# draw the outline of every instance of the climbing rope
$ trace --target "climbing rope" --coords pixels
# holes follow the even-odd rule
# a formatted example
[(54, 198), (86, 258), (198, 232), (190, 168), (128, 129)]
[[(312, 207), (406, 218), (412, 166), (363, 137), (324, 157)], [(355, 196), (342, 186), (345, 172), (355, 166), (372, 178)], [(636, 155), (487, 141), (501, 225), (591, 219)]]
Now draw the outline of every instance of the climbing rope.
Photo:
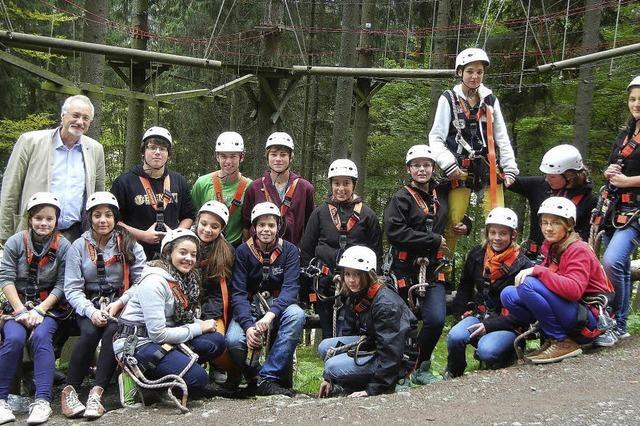
[[(617, 39), (618, 33), (619, 20), (621, 4), (621, 0), (618, 0), (617, 12), (616, 17), (616, 22), (615, 26), (613, 44), (612, 48), (615, 48), (616, 46)], [(610, 77), (612, 76), (613, 68), (614, 58), (611, 58), (609, 71), (608, 76)]]

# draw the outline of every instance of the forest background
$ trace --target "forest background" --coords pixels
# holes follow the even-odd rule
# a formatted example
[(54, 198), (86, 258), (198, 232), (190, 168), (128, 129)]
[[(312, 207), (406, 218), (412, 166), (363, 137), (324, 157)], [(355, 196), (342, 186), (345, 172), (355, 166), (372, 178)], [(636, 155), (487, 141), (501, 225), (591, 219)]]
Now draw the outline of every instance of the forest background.
[[(484, 47), (492, 59), (485, 82), (499, 97), (522, 175), (536, 175), (542, 154), (558, 143), (573, 143), (581, 150), (592, 173), (595, 191), (602, 183), (602, 172), (615, 136), (628, 119), (625, 85), (640, 72), (638, 53), (548, 73), (534, 72), (537, 65), (640, 42), (640, 3), (626, 0), (376, 0), (224, 0), (206, 1), (184, 0), (2, 0), (3, 29), (70, 40), (80, 40), (223, 61), (223, 68), (215, 70), (145, 63), (148, 84), (142, 89), (151, 96), (197, 89), (211, 89), (250, 73), (258, 78), (216, 96), (187, 97), (168, 101), (138, 102), (144, 116), (140, 129), (156, 124), (169, 128), (176, 143), (169, 167), (185, 175), (190, 182), (216, 168), (213, 145), (218, 134), (229, 129), (242, 133), (248, 150), (242, 172), (256, 178), (264, 168), (263, 145), (271, 130), (289, 131), (296, 143), (295, 169), (316, 185), (318, 203), (327, 195), (326, 169), (332, 159), (351, 155), (360, 167), (359, 192), (381, 217), (384, 205), (405, 179), (404, 156), (409, 146), (426, 142), (438, 96), (456, 83), (453, 77), (441, 79), (345, 78), (307, 75), (295, 80), (288, 70), (293, 64), (406, 69), (453, 69), (456, 52), (466, 47)], [(0, 164), (3, 170), (17, 136), (26, 131), (56, 126), (64, 94), (45, 89), (41, 77), (0, 61)], [(107, 163), (107, 189), (114, 178), (140, 160), (137, 147), (141, 132), (131, 132), (131, 99), (88, 93), (98, 108), (90, 134), (104, 144)], [(127, 90), (133, 67), (106, 61), (103, 56), (76, 52), (8, 48), (3, 50), (76, 83), (91, 83)], [(482, 215), (474, 207), (475, 233), (458, 247), (458, 266), (469, 247), (481, 241)], [(287, 101), (275, 122), (268, 119), (273, 107), (267, 92)], [(529, 214), (521, 199), (510, 193), (506, 202), (524, 218)], [(526, 236), (528, 220), (521, 220)], [(372, 94), (366, 102), (359, 96)]]

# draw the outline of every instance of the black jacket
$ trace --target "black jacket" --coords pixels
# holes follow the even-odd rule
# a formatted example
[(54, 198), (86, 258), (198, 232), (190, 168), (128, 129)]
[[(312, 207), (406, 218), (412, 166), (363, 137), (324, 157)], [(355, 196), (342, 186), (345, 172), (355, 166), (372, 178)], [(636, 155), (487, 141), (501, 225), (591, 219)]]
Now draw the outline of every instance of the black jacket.
[(533, 262), (521, 252), (503, 277), (497, 280), (489, 287), (485, 286), (484, 273), (484, 266), (485, 246), (476, 246), (468, 253), (458, 288), (453, 303), (452, 311), (455, 319), (458, 320), (464, 312), (468, 310), (468, 302), (473, 302), (476, 307), (482, 305), (486, 307), (488, 316), (483, 321), (487, 333), (498, 330), (511, 330), (519, 325), (512, 315), (501, 315), (502, 306), (500, 298), (501, 291), (506, 287), (514, 284), (515, 276), (522, 270), (533, 266)]
[[(627, 136), (632, 136), (635, 129), (635, 121), (633, 126), (630, 125), (618, 134), (613, 144), (611, 153), (608, 160), (608, 164), (615, 164), (620, 160), (622, 168), (622, 173), (628, 176), (640, 176), (640, 147), (636, 148), (631, 155), (622, 160), (620, 154), (624, 141)], [(640, 187), (635, 187), (633, 188), (625, 188), (621, 190), (621, 192), (634, 194), (633, 199), (636, 208), (640, 206)]]
[[(231, 314), (230, 306), (231, 282), (230, 278), (226, 280), (226, 301), (223, 292), (220, 277), (207, 277), (206, 265), (213, 243), (206, 246), (201, 241), (201, 247), (199, 259), (200, 260), (201, 278), (202, 286), (201, 284), (200, 300), (202, 313), (200, 318), (204, 320), (212, 319), (216, 320), (224, 317), (224, 310), (225, 304), (228, 308), (228, 313)], [(222, 240), (216, 243), (222, 243)], [(205, 265), (201, 264), (205, 261)], [(229, 322), (230, 316), (227, 320)]]
[[(183, 176), (166, 168), (162, 177), (155, 179), (148, 176), (144, 171), (142, 165), (135, 165), (132, 170), (121, 175), (114, 180), (111, 191), (115, 196), (120, 207), (120, 218), (124, 223), (137, 229), (146, 230), (156, 221), (156, 213), (140, 180), (140, 176), (148, 178), (152, 188), (157, 197), (162, 197), (165, 176), (168, 172), (170, 179), (170, 186), (174, 201), (166, 205), (164, 213), (164, 220), (168, 227), (175, 229), (182, 220), (196, 218), (187, 181)], [(149, 260), (153, 259), (155, 254), (160, 251), (160, 244), (152, 245), (140, 242)]]
[[(332, 220), (328, 205), (332, 204), (336, 207), (342, 223), (347, 223), (354, 210), (356, 203), (362, 201), (359, 197), (352, 201), (339, 204), (329, 200), (313, 211), (305, 227), (305, 231), (299, 245), (301, 252), (301, 263), (303, 267), (307, 266), (310, 260), (315, 257), (334, 272), (340, 253), (340, 233)], [(381, 265), (382, 253), (382, 241), (381, 228), (375, 212), (363, 203), (360, 214), (360, 219), (346, 236), (346, 248), (356, 245), (367, 246), (376, 253), (379, 267)], [(321, 277), (325, 280), (331, 280), (331, 277)]]
[[(362, 298), (366, 298), (366, 294), (349, 296), (347, 300), (345, 318), (345, 327), (342, 331), (342, 335), (366, 335), (368, 339), (368, 348), (375, 348), (376, 354), (370, 362), (375, 362), (374, 375), (369, 382), (366, 390), (369, 395), (375, 395), (393, 392), (398, 380), (406, 376), (413, 366), (415, 359), (412, 360), (414, 350), (408, 343), (415, 338), (418, 322), (403, 300), (392, 289), (383, 286), (371, 301), (369, 308), (359, 314), (354, 310)], [(404, 359), (405, 353), (410, 360)]]
[(576, 206), (577, 212), (576, 230), (584, 241), (587, 241), (589, 236), (591, 213), (595, 207), (597, 202), (597, 197), (592, 192), (592, 182), (587, 182), (584, 186), (577, 188), (572, 188), (565, 191), (554, 192), (545, 180), (543, 176), (534, 176), (528, 177), (516, 176), (513, 184), (508, 189), (523, 196), (528, 200), (530, 209), (530, 229), (529, 238), (540, 246), (544, 240), (540, 227), (537, 213), (540, 206), (544, 200), (552, 196), (562, 196), (574, 200), (580, 199)]

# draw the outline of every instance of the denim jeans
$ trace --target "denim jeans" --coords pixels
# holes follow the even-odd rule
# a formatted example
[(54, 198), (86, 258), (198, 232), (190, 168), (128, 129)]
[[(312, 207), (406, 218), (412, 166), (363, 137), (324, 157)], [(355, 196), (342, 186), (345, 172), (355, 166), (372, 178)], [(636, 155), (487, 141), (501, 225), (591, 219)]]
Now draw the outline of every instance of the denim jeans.
[(446, 315), (446, 292), (444, 284), (440, 283), (427, 287), (425, 298), (419, 298), (420, 309), (423, 322), (423, 325), (418, 337), (418, 342), (420, 353), (418, 361), (418, 365), (423, 361), (430, 360), (432, 353), (435, 348), (444, 327)]
[(30, 330), (13, 320), (6, 321), (2, 329), (3, 339), (0, 350), (0, 400), (6, 400), (8, 396), (10, 387), (13, 381), (19, 365), (22, 361), (23, 349), (26, 343), (29, 343), (34, 366), (34, 377), (36, 389), (35, 398), (51, 401), (55, 366), (55, 358), (53, 346), (53, 337), (58, 327), (58, 322), (50, 317), (45, 317), (41, 324)]
[[(578, 307), (578, 301), (569, 301), (557, 295), (547, 288), (541, 281), (529, 275), (519, 287), (509, 286), (502, 291), (501, 298), (503, 305), (522, 323), (532, 323), (537, 320), (544, 335), (552, 339), (563, 340), (575, 331)], [(589, 310), (587, 328), (596, 329), (596, 319)], [(584, 338), (580, 337), (575, 340), (581, 343), (587, 343)]]
[(300, 340), (305, 320), (305, 313), (297, 304), (292, 304), (285, 309), (279, 318), (273, 321), (272, 326), (276, 328), (275, 338), (269, 352), (264, 365), (257, 372), (247, 368), (245, 363), (247, 352), (246, 335), (241, 326), (234, 319), (230, 323), (226, 335), (227, 347), (234, 362), (243, 369), (246, 377), (254, 377), (258, 373), (260, 380), (281, 381), (286, 374), (287, 370), (293, 361), (293, 357), (296, 347)]
[[(209, 333), (198, 336), (186, 343), (198, 356), (198, 362), (203, 362), (213, 360), (225, 351), (224, 337), (219, 333)], [(178, 374), (187, 366), (190, 361), (190, 357), (178, 349), (173, 349), (164, 356), (153, 370), (147, 373), (152, 378), (159, 378), (171, 374)], [(207, 371), (200, 365), (196, 361), (183, 376), (185, 382), (190, 393), (197, 393), (205, 388), (210, 380)], [(143, 365), (152, 360), (154, 353), (160, 349), (161, 345), (154, 343), (148, 343), (136, 349), (134, 357)]]
[(604, 242), (606, 249), (602, 259), (603, 264), (606, 274), (613, 284), (615, 292), (615, 297), (612, 304), (615, 314), (618, 328), (625, 331), (627, 327), (627, 318), (629, 311), (631, 291), (631, 283), (630, 260), (631, 256), (638, 245), (639, 233), (634, 227), (629, 226), (615, 231), (612, 236), (605, 236)]
[(465, 318), (455, 325), (449, 332), (447, 337), (448, 355), (447, 370), (455, 377), (462, 375), (467, 366), (465, 353), (466, 345), (471, 344), (477, 348), (477, 355), (480, 360), (490, 365), (495, 365), (508, 360), (512, 357), (514, 352), (513, 343), (517, 335), (515, 332), (507, 330), (499, 330), (486, 334), (479, 338), (470, 339), (471, 332), (468, 329), (471, 325), (480, 323), (480, 320), (474, 316), (470, 316)]
[[(346, 352), (328, 359), (325, 364), (323, 377), (328, 380), (333, 380), (340, 384), (349, 388), (364, 388), (374, 375), (376, 363), (371, 361), (374, 356), (367, 356), (358, 359), (358, 365), (354, 362), (354, 358), (349, 356)], [(342, 336), (333, 338), (324, 339), (318, 346), (318, 352), (323, 360), (330, 348), (339, 345), (346, 345), (358, 341), (360, 336)]]

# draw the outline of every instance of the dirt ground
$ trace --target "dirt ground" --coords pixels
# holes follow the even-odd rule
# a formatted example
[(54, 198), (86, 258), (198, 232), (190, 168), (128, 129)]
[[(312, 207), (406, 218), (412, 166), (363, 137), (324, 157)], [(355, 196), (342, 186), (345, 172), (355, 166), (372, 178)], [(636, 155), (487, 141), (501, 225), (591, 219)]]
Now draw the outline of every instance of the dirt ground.
[[(620, 425), (640, 424), (640, 337), (634, 336), (609, 349), (590, 351), (577, 358), (545, 366), (522, 365), (495, 371), (477, 371), (457, 379), (428, 386), (416, 387), (407, 392), (360, 399), (338, 398), (320, 400), (303, 395), (294, 398), (280, 397), (262, 398), (251, 400), (229, 400), (218, 398), (211, 400), (190, 402), (191, 412), (185, 415), (178, 414), (176, 409), (167, 405), (112, 410), (94, 424), (169, 425), (230, 424), (318, 424), (322, 423), (375, 424), (473, 424), (478, 425), (597, 424)], [(71, 422), (56, 414), (47, 424), (71, 424), (86, 423), (82, 419)], [(115, 406), (115, 395), (111, 394), (107, 408)], [(21, 424), (26, 419), (22, 414), (18, 419)], [(59, 404), (53, 410), (59, 414)]]

